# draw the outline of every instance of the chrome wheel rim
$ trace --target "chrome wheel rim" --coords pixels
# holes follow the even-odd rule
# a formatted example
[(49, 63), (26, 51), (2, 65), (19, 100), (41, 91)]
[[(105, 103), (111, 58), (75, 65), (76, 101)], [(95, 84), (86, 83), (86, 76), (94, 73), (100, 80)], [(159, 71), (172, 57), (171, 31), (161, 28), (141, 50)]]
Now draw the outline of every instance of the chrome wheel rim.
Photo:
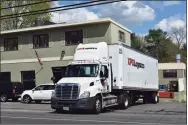
[(159, 101), (158, 100), (158, 97), (156, 95), (155, 97), (155, 102)]
[(100, 105), (100, 101), (98, 100), (96, 100), (96, 110), (99, 111), (100, 111), (101, 106)]
[(27, 103), (31, 100), (30, 99), (27, 95), (25, 98), (24, 96), (24, 102)]
[(6, 101), (6, 95), (2, 95), (1, 97), (1, 101), (4, 101), (2, 102)]
[(126, 99), (125, 101), (125, 105), (127, 108), (128, 104), (128, 99)]

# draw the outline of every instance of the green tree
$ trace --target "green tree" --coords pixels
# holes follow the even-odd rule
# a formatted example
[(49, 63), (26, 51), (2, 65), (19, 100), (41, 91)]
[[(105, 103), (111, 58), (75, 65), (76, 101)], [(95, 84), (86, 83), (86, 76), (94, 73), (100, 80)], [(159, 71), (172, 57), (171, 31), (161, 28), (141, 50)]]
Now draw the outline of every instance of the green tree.
[(187, 63), (187, 45), (188, 44), (184, 43), (182, 48), (181, 49), (182, 62)]
[(160, 29), (151, 29), (150, 28), (149, 33), (145, 38), (145, 39), (148, 44), (147, 48), (148, 52), (148, 54), (158, 59), (160, 63), (161, 62), (167, 62), (171, 60), (170, 58), (169, 60), (170, 54), (168, 51), (168, 47), (170, 43), (171, 44), (172, 43), (170, 38), (167, 33)]
[[(24, 28), (30, 27), (34, 26), (36, 20), (45, 21), (49, 21), (51, 17), (51, 14), (49, 13), (45, 13), (43, 14), (39, 14), (26, 16), (18, 17), (7, 19), (5, 19), (1, 20), (1, 31), (4, 30), (8, 30)], [(52, 4), (49, 2), (45, 2), (47, 3), (43, 3), (27, 6), (18, 7), (6, 9), (1, 10), (1, 16), (6, 15), (17, 14), (25, 12), (38, 11), (36, 10), (46, 9), (50, 8)], [(17, 6), (25, 4), (36, 3), (34, 2), (46, 1), (44, 0), (39, 0), (35, 1), (25, 0), (24, 1), (20, 0), (12, 1), (14, 0), (9, 1), (5, 0), (2, 0), (1, 3), (1, 8), (6, 7)]]
[(132, 34), (131, 39), (131, 47), (141, 52), (146, 53), (147, 52), (146, 47), (146, 42), (144, 41), (144, 37), (142, 37), (138, 35)]

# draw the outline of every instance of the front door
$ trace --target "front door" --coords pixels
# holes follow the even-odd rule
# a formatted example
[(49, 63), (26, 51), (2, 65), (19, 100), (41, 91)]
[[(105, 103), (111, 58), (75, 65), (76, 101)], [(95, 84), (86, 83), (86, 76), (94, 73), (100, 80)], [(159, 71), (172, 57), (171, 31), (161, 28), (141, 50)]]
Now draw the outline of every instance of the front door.
[[(104, 75), (108, 74), (107, 77), (105, 75), (103, 78), (101, 78), (101, 82), (103, 87), (103, 91), (104, 93), (109, 92), (110, 92), (111, 88), (111, 77), (110, 73), (111, 75), (110, 70), (110, 66), (109, 68), (107, 64), (105, 65), (103, 64), (101, 68), (101, 72), (99, 73), (103, 73), (99, 75)], [(103, 80), (104, 77), (106, 78), (104, 79)]]
[(35, 77), (35, 71), (21, 71), (21, 80), (24, 86), (25, 91), (26, 90), (30, 90), (34, 88), (35, 86), (36, 88)]
[(42, 95), (44, 100), (50, 100), (51, 98), (52, 92), (54, 91), (55, 87), (54, 85), (45, 85), (43, 90)]
[(54, 76), (55, 78), (55, 83), (57, 83), (65, 74), (66, 67), (52, 67), (53, 78)]
[(34, 100), (38, 100), (43, 99), (43, 95), (45, 95), (43, 93), (44, 85), (40, 85), (34, 89), (32, 95), (32, 96)]
[(171, 89), (168, 91), (173, 92), (178, 92), (178, 88), (179, 90), (178, 85), (178, 81), (170, 81), (169, 85), (170, 85), (169, 89)]

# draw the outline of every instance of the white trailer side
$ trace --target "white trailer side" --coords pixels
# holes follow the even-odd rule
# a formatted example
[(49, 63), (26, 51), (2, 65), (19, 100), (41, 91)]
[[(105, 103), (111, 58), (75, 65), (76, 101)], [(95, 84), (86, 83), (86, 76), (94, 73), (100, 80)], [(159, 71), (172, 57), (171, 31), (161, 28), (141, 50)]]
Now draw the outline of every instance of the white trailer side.
[(109, 46), (109, 53), (110, 61), (112, 64), (113, 76), (116, 80), (117, 81), (113, 83), (113, 88), (116, 89), (136, 90), (147, 91), (158, 91), (158, 60), (147, 55), (141, 53), (132, 49), (132, 48), (125, 46), (127, 45), (119, 44), (112, 44), (107, 46)]

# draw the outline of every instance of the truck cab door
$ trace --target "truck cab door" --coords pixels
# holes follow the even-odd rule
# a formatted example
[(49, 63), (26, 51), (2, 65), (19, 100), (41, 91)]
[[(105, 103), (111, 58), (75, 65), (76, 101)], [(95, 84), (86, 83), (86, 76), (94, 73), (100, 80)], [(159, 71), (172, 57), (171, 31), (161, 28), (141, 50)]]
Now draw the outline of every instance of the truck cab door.
[(110, 70), (110, 66), (107, 65), (109, 64), (104, 64), (106, 65), (102, 65), (101, 69), (100, 74), (101, 83), (103, 87), (103, 91), (104, 93), (112, 91), (110, 90), (111, 88), (111, 79)]

